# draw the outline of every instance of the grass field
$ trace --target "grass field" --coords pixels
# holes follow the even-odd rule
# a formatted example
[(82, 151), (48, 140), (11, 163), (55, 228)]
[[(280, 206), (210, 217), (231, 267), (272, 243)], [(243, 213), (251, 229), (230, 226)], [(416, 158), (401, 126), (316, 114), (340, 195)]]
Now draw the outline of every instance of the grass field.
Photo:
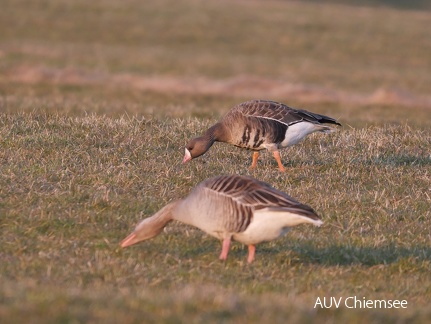
[[(429, 11), (383, 7), (350, 6), (330, 3), (275, 1), (199, 1), (195, 0), (146, 2), (136, 1), (33, 1), (1, 0), (0, 19), (0, 322), (53, 323), (97, 322), (116, 323), (164, 322), (293, 322), (422, 323), (431, 321), (431, 134), (429, 124), (431, 116), (431, 17)], [(118, 244), (142, 218), (150, 216), (171, 200), (185, 196), (195, 184), (211, 176), (227, 173), (247, 174), (267, 182), (314, 208), (326, 222), (321, 228), (297, 227), (279, 240), (258, 245), (254, 264), (246, 264), (247, 248), (235, 242), (226, 263), (218, 260), (221, 243), (193, 228), (172, 222), (159, 237), (124, 250)], [(270, 154), (264, 154), (256, 171), (248, 170), (252, 153), (218, 143), (207, 154), (189, 164), (181, 165), (184, 143), (207, 128), (233, 105), (252, 98), (272, 99), (335, 117), (344, 125), (335, 135), (316, 134), (281, 154), (288, 172), (281, 174)], [(348, 297), (409, 301), (407, 309), (384, 309), (314, 308), (317, 298)]]

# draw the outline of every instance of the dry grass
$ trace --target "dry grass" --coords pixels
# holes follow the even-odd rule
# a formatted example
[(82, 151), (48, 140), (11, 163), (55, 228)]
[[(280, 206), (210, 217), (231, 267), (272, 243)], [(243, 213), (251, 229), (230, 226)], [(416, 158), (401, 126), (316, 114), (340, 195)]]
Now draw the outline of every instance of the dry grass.
[[(80, 117), (23, 113), (1, 116), (2, 162), (0, 192), (2, 203), (1, 271), (2, 277), (2, 317), (27, 318), (21, 307), (27, 309), (31, 317), (51, 317), (59, 321), (77, 318), (82, 314), (84, 320), (136, 320), (143, 316), (153, 318), (203, 320), (206, 309), (210, 320), (266, 318), (279, 321), (294, 309), (289, 318), (304, 320), (320, 317), (322, 312), (313, 309), (316, 297), (357, 295), (372, 298), (405, 299), (409, 301), (408, 312), (355, 312), (347, 309), (324, 313), (329, 320), (339, 316), (358, 320), (363, 316), (384, 316), (388, 321), (400, 317), (404, 320), (425, 316), (430, 292), (431, 251), (429, 247), (431, 163), (429, 133), (401, 125), (348, 129), (329, 136), (313, 136), (301, 145), (288, 150), (287, 175), (280, 174), (272, 158), (265, 156), (258, 171), (248, 172), (249, 153), (224, 145), (216, 145), (208, 154), (188, 165), (180, 165), (183, 142), (210, 124), (197, 119), (141, 120), (125, 117), (113, 119), (95, 115)], [(120, 250), (118, 243), (140, 219), (155, 212), (168, 201), (183, 196), (198, 182), (210, 176), (222, 173), (248, 174), (268, 182), (311, 205), (323, 216), (326, 225), (320, 229), (306, 227), (296, 228), (285, 238), (258, 246), (256, 262), (249, 267), (245, 262), (246, 250), (237, 243), (226, 263), (218, 262), (219, 243), (195, 229), (175, 223), (161, 236), (130, 249)], [(52, 309), (48, 305), (58, 300), (59, 306)]]
[[(0, 258), (0, 322), (12, 319), (17, 322), (230, 322), (331, 322), (420, 323), (431, 320), (429, 308), (431, 259), (430, 238), (431, 173), (430, 94), (430, 15), (426, 12), (281, 1), (160, 1), (143, 4), (139, 1), (4, 1), (0, 15)], [(221, 243), (190, 227), (173, 222), (160, 237), (123, 251), (118, 244), (140, 219), (152, 214), (169, 201), (187, 194), (199, 181), (221, 173), (248, 174), (267, 182), (315, 208), (325, 221), (323, 228), (297, 227), (282, 239), (258, 246), (255, 264), (246, 265), (246, 249), (235, 243), (226, 264), (217, 259)], [(282, 153), (288, 172), (280, 175), (270, 154), (264, 154), (256, 171), (248, 171), (251, 153), (217, 143), (207, 154), (187, 165), (181, 165), (184, 143), (208, 127), (233, 104), (256, 97), (273, 99), (339, 118), (344, 127), (332, 135), (315, 134), (302, 143)], [(407, 310), (313, 309), (317, 296), (408, 300)]]

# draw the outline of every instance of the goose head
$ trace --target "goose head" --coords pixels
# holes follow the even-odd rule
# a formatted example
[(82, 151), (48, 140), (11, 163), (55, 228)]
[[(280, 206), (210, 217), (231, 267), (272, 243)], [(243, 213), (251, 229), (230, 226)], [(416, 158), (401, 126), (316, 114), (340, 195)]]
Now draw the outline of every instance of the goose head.
[(124, 239), (121, 243), (121, 247), (126, 247), (132, 245), (133, 245), (142, 241), (150, 239), (158, 235), (163, 230), (163, 226), (162, 228), (156, 228), (152, 226), (150, 218), (147, 218), (137, 225), (134, 231)]
[(183, 161), (184, 164), (194, 158), (198, 157), (204, 154), (211, 147), (215, 140), (211, 140), (205, 136), (201, 136), (203, 137), (198, 137), (193, 139), (188, 142), (185, 148), (185, 155)]
[(121, 247), (127, 247), (146, 240), (153, 238), (161, 233), (163, 229), (172, 219), (172, 211), (175, 207), (179, 201), (176, 201), (169, 204), (152, 216), (145, 219), (138, 224), (133, 232), (129, 235), (120, 243)]

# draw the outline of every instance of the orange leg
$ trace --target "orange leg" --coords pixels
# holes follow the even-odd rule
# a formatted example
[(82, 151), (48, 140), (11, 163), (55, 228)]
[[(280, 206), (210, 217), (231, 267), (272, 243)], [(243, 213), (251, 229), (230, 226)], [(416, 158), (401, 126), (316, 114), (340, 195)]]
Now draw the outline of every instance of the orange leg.
[(255, 169), (257, 165), (257, 161), (259, 156), (259, 152), (258, 151), (254, 151), (256, 152), (253, 152), (252, 159), (252, 163), (250, 167), (250, 169)]
[(255, 253), (255, 245), (249, 245), (248, 248), (249, 253), (248, 256), (247, 262), (250, 263), (252, 263), (254, 259)]
[(227, 258), (230, 246), (231, 239), (232, 238), (228, 237), (224, 239), (222, 245), (222, 251), (219, 258), (221, 260), (226, 260)]
[(273, 152), (273, 155), (276, 160), (278, 164), (278, 166), (281, 172), (285, 172), (285, 169), (281, 161), (281, 159), (280, 154), (278, 150), (277, 150)]

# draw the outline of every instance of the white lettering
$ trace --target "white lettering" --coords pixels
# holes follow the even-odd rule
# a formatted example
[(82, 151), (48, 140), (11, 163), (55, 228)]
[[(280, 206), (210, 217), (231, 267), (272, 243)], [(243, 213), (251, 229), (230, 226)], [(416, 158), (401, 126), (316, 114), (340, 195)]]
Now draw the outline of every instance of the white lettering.
[(323, 303), (319, 296), (316, 300), (314, 307), (315, 308), (318, 306), (320, 306), (320, 308), (330, 308), (334, 305), (338, 309), (341, 303), (342, 297), (339, 297), (338, 300), (334, 297), (328, 297), (328, 299), (325, 297), (323, 297)]
[[(362, 304), (361, 301), (356, 298), (356, 295), (354, 298), (355, 302), (354, 300), (355, 307), (354, 308), (362, 308)], [(357, 305), (359, 302), (359, 307)]]
[(342, 298), (341, 296), (338, 300), (338, 304), (335, 297), (333, 297), (334, 303), (337, 309), (338, 308), (339, 308)]
[(364, 308), (373, 308), (374, 303), (373, 302), (372, 300), (366, 300), (366, 302), (364, 297), (364, 299), (365, 304)]
[(317, 299), (314, 306), (315, 309), (317, 305), (321, 305), (320, 306), (322, 309), (322, 304), (320, 298), (321, 297), (317, 297)]
[(323, 297), (323, 303), (325, 308), (331, 308), (332, 306), (332, 296), (329, 300), (330, 302), (328, 306), (326, 303), (326, 297)]
[(389, 307), (387, 307), (387, 302), (384, 300), (375, 300), (374, 303), (374, 308), (377, 308), (377, 304), (378, 302), (379, 306), (378, 308), (382, 308), (382, 302), (384, 305), (383, 309), (384, 308), (392, 308), (391, 301), (391, 300), (388, 301)]
[[(375, 308), (383, 309), (400, 308), (407, 308), (408, 302), (407, 300), (380, 300), (378, 299), (374, 300), (370, 299), (369, 301), (366, 297), (362, 297), (361, 299), (356, 296), (351, 296), (344, 299), (344, 306), (347, 308), (366, 308), (370, 309)], [(342, 302), (343, 297), (335, 298), (337, 297), (322, 297), (324, 298), (317, 297), (314, 307), (315, 308), (319, 306), (321, 308), (333, 308), (331, 307), (339, 308)]]
[(345, 299), (345, 306), (348, 308), (356, 308), (354, 306), (350, 306), (348, 305), (348, 301), (349, 299), (353, 299), (356, 297), (349, 297)]

